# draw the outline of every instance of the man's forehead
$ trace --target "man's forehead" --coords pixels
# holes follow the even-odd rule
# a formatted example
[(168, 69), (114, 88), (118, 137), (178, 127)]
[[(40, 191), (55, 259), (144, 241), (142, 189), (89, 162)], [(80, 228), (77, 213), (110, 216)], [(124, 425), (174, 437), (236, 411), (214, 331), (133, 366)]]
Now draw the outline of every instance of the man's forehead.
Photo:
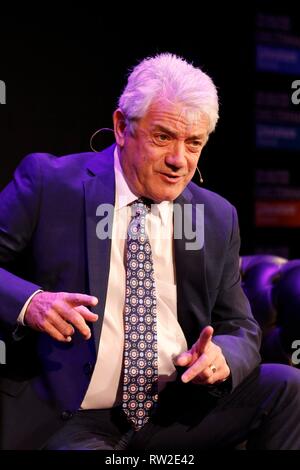
[(198, 123), (193, 123), (189, 124), (189, 123), (183, 126), (178, 123), (176, 126), (170, 125), (163, 125), (159, 123), (154, 123), (149, 129), (153, 132), (157, 131), (166, 133), (177, 136), (181, 135), (183, 133), (190, 138), (201, 138), (207, 136), (208, 131), (207, 130), (207, 126), (202, 126)]
[(182, 131), (195, 133), (199, 134), (203, 134), (207, 133), (209, 125), (209, 119), (204, 113), (199, 110), (192, 109), (179, 103), (172, 103), (164, 101), (157, 101), (150, 106), (145, 116), (145, 119), (152, 129), (158, 129), (172, 132), (178, 132)]
[(200, 137), (207, 136), (208, 132), (209, 123), (205, 116), (200, 118), (198, 115), (198, 118), (186, 119), (155, 119), (151, 122), (149, 122), (149, 127), (152, 132), (159, 131), (171, 134), (178, 135), (183, 134), (186, 136), (196, 137)]

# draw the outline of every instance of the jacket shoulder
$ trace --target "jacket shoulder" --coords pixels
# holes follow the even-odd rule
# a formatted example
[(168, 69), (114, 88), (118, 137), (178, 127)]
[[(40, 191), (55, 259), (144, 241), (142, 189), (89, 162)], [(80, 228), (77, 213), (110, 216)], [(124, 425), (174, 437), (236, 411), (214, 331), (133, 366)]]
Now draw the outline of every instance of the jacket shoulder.
[(38, 174), (44, 179), (53, 179), (57, 182), (60, 180), (82, 178), (83, 173), (90, 168), (102, 170), (107, 165), (111, 166), (113, 159), (113, 148), (111, 147), (99, 153), (91, 152), (75, 153), (62, 156), (58, 156), (48, 153), (32, 153), (23, 158), (16, 170), (20, 175), (29, 175)]
[(225, 211), (225, 213), (235, 211), (235, 207), (226, 199), (222, 196), (214, 192), (207, 189), (201, 188), (194, 183), (189, 183), (188, 188), (192, 195), (192, 199), (194, 203), (203, 204), (205, 205), (205, 210), (213, 211), (214, 212), (221, 213)]
[(101, 153), (87, 152), (70, 154), (66, 155), (58, 156), (53, 154), (40, 152), (37, 152), (26, 155), (21, 161), (19, 167), (27, 167), (38, 166), (45, 170), (58, 169), (65, 169), (73, 167), (76, 168), (82, 168), (92, 162), (97, 158), (104, 158), (104, 155)]

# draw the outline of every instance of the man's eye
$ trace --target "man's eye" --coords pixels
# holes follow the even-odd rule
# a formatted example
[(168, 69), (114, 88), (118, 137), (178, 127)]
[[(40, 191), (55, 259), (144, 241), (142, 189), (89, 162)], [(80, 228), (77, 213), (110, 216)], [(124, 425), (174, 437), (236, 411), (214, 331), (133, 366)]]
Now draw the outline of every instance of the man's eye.
[(191, 141), (190, 144), (195, 147), (200, 147), (202, 146), (202, 142), (200, 141), (194, 140), (196, 141)]
[(157, 141), (161, 143), (169, 142), (170, 138), (167, 134), (157, 134), (154, 136)]
[(190, 141), (188, 144), (191, 150), (192, 149), (194, 151), (198, 151), (202, 148), (203, 144), (202, 141), (194, 140), (195, 141)]
[(168, 136), (165, 134), (159, 134), (158, 137), (159, 140), (162, 141), (166, 141), (168, 140)]

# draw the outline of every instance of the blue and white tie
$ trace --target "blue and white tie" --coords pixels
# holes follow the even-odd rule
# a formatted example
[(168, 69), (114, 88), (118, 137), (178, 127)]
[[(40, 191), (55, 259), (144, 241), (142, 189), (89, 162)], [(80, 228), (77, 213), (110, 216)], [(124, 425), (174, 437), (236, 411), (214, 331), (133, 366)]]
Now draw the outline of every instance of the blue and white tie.
[(124, 359), (123, 404), (123, 410), (135, 430), (141, 429), (148, 420), (158, 399), (158, 363), (156, 309), (156, 297), (154, 275), (151, 247), (145, 230), (146, 216), (150, 209), (141, 198), (132, 204), (132, 218), (128, 227), (126, 261), (126, 293), (124, 322), (125, 332)]

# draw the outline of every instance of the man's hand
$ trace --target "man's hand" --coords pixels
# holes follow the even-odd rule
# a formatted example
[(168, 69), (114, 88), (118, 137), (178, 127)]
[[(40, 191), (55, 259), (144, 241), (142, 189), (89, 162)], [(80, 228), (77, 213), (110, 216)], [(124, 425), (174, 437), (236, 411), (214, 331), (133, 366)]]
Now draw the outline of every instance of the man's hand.
[(197, 341), (190, 350), (182, 353), (176, 359), (175, 364), (179, 366), (185, 366), (189, 368), (184, 373), (181, 378), (184, 383), (191, 381), (197, 384), (212, 384), (224, 381), (230, 374), (230, 370), (223, 355), (220, 347), (212, 342), (213, 328), (210, 326), (206, 326), (202, 331)]
[(92, 322), (97, 321), (98, 316), (90, 311), (86, 306), (94, 306), (98, 303), (98, 299), (92, 296), (76, 293), (69, 293), (61, 292), (57, 293), (47, 292), (40, 292), (35, 295), (30, 302), (27, 308), (24, 319), (25, 324), (34, 329), (48, 334), (55, 339), (62, 342), (70, 342), (74, 333), (74, 326), (82, 334), (85, 339), (89, 339), (92, 334), (85, 320)]

